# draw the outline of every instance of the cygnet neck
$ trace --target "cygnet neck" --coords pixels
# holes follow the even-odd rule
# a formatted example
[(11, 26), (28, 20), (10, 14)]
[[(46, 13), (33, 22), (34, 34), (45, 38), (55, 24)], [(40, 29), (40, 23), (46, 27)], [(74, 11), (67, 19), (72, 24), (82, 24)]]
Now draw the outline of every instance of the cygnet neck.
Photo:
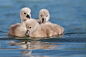
[(21, 24), (27, 20), (28, 19), (21, 19)]

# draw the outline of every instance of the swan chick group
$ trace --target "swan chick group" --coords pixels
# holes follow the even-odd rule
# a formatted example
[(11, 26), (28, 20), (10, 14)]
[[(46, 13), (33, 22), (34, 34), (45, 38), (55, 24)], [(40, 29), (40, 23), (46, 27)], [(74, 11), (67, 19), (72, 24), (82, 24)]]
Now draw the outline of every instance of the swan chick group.
[(38, 21), (35, 19), (31, 18), (31, 13), (30, 15), (31, 11), (30, 8), (26, 7), (25, 7), (21, 9), (20, 13), (21, 23), (16, 23), (18, 24), (11, 25), (9, 31), (11, 35), (21, 37), (27, 36), (32, 37), (47, 37), (60, 34), (63, 34), (64, 30), (64, 28), (59, 25), (55, 24), (54, 24), (49, 21), (50, 17), (49, 11), (46, 9), (41, 9), (39, 12), (39, 21)]

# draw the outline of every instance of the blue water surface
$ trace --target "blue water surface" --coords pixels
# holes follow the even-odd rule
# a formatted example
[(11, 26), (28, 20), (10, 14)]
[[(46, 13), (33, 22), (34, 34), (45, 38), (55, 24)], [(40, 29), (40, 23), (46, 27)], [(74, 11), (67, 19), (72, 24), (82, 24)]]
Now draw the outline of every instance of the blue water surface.
[[(0, 0), (0, 57), (86, 57), (86, 0)], [(20, 16), (20, 12), (21, 8), (23, 8), (24, 7), (29, 7), (31, 10), (31, 14), (32, 18), (38, 19), (39, 12), (40, 10), (45, 8), (45, 9), (49, 10), (50, 15), (50, 19), (49, 21), (56, 24), (61, 25), (63, 28), (64, 26), (65, 32), (64, 30), (64, 35), (55, 36), (48, 38), (32, 38), (28, 37), (26, 38), (22, 38), (11, 36), (7, 36), (9, 33), (9, 29), (10, 25), (18, 23), (22, 22), (21, 21)]]

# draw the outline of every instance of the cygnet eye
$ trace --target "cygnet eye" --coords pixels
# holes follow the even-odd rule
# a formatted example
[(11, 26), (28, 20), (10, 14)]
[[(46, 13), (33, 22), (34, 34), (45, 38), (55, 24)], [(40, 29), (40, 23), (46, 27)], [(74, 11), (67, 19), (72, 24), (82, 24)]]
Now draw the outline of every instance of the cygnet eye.
[(41, 17), (43, 16), (41, 15), (40, 15)]
[(24, 14), (26, 14), (25, 12)]
[(32, 27), (27, 27), (30, 28)]
[(29, 28), (31, 28), (30, 26)]

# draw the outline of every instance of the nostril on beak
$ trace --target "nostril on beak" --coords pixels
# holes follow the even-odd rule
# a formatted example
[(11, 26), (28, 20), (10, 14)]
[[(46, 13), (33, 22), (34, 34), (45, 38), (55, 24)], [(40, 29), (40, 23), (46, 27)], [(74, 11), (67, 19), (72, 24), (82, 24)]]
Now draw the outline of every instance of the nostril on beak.
[(29, 17), (28, 13), (26, 17), (30, 19), (30, 15)]

